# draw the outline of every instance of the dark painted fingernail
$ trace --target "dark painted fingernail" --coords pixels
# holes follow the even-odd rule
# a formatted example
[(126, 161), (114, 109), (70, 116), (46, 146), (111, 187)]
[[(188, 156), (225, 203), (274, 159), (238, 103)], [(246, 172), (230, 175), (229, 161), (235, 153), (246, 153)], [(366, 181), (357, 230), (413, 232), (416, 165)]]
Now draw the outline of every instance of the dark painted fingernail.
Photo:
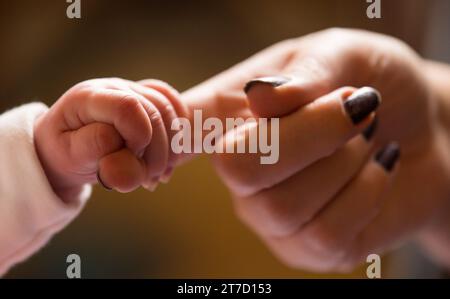
[(376, 154), (375, 159), (387, 172), (391, 172), (394, 167), (400, 156), (400, 149), (398, 144), (394, 142), (392, 142), (385, 147)]
[(102, 180), (100, 177), (99, 171), (97, 171), (97, 175), (96, 173), (98, 183), (106, 190), (108, 191), (112, 191), (113, 190), (112, 188), (107, 186)]
[(291, 79), (286, 77), (280, 76), (272, 76), (270, 77), (265, 77), (254, 79), (246, 83), (245, 87), (244, 88), (245, 93), (248, 93), (253, 87), (261, 84), (265, 85), (269, 85), (273, 87), (278, 87), (285, 84), (291, 80)]
[(372, 138), (373, 137), (378, 125), (378, 118), (376, 115), (374, 119), (372, 122), (362, 133), (362, 134), (366, 140), (366, 141), (370, 141)]
[(361, 122), (369, 115), (377, 109), (381, 102), (381, 97), (378, 91), (372, 88), (368, 87), (364, 87), (357, 90), (344, 102), (344, 106), (347, 113), (350, 117), (353, 123), (357, 124)]

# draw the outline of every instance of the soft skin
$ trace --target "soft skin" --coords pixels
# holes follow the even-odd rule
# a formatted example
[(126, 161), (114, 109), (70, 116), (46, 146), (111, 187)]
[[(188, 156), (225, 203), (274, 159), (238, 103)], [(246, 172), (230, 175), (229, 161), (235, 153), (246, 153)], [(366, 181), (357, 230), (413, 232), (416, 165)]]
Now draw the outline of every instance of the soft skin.
[[(407, 240), (416, 240), (427, 249), (431, 257), (442, 264), (450, 267), (450, 114), (450, 67), (425, 61), (404, 43), (393, 38), (369, 32), (343, 29), (332, 29), (282, 42), (271, 47), (217, 76), (193, 88), (182, 95), (191, 109), (205, 109), (209, 115), (222, 117), (280, 116), (280, 162), (275, 166), (260, 165), (255, 155), (217, 155), (213, 159), (218, 172), (231, 191), (238, 216), (255, 232), (282, 261), (293, 267), (322, 272), (351, 270), (372, 253), (381, 254)], [(367, 143), (360, 134), (374, 116), (370, 116), (361, 125), (353, 126), (338, 107), (348, 93), (361, 86), (372, 86), (382, 94), (383, 102), (376, 113), (379, 121), (373, 140)], [(385, 172), (373, 159), (373, 154), (391, 141), (399, 142), (402, 152), (400, 161), (392, 172)], [(242, 89), (248, 81), (260, 77), (280, 75), (290, 78), (289, 82), (277, 87), (265, 85), (254, 86), (246, 95)]]
[(174, 132), (170, 128), (173, 120), (186, 115), (185, 107), (179, 99), (179, 94), (166, 83), (156, 80), (146, 80), (138, 83), (116, 78), (90, 80), (78, 84), (66, 92), (35, 124), (35, 147), (42, 165), (54, 190), (63, 200), (68, 201), (79, 193), (84, 184), (97, 182), (97, 175), (105, 186), (120, 192), (129, 192), (141, 186), (153, 190), (159, 182), (167, 182), (178, 158), (170, 149), (169, 142)]

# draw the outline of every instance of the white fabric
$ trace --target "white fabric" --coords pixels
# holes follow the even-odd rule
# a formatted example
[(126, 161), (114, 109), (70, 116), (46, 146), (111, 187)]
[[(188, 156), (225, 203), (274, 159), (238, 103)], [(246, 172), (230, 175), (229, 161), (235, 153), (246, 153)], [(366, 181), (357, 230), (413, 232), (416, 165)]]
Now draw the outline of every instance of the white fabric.
[(0, 115), (0, 276), (4, 274), (15, 264), (24, 260), (47, 243), (52, 236), (64, 227), (78, 214), (91, 193), (91, 186), (86, 185), (78, 198), (68, 204), (55, 195), (42, 168), (36, 153), (33, 140), (33, 129), (35, 121), (41, 114), (46, 112), (48, 108), (42, 103), (32, 103), (17, 108)]

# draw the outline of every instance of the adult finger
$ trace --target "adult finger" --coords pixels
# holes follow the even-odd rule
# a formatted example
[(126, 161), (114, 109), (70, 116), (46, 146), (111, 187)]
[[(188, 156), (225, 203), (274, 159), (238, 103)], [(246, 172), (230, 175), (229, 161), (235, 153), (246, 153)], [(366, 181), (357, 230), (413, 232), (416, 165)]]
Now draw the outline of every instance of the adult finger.
[(285, 236), (293, 234), (302, 226), (314, 218), (325, 205), (348, 184), (366, 162), (371, 152), (371, 143), (364, 138), (357, 136), (334, 154), (317, 162), (282, 182), (268, 189), (263, 190), (251, 196), (237, 199), (235, 203), (236, 209), (243, 220), (261, 235), (276, 236)]
[(391, 143), (377, 153), (374, 159), (371, 159), (363, 169), (341, 193), (337, 195), (329, 205), (318, 215), (304, 227), (297, 237), (304, 238), (308, 241), (311, 248), (328, 255), (333, 253), (342, 252), (350, 248), (350, 247), (359, 234), (379, 213), (383, 205), (385, 197), (383, 195), (389, 184), (393, 176), (393, 170), (399, 158), (400, 151), (397, 143)]
[[(374, 113), (381, 101), (381, 97), (377, 91), (369, 87), (358, 89), (348, 87), (339, 89), (318, 99), (295, 112), (279, 120), (279, 128), (274, 127), (274, 120), (268, 124), (266, 133), (270, 134), (271, 146), (269, 154), (278, 158), (271, 165), (261, 165), (265, 154), (261, 153), (250, 153), (237, 155), (233, 153), (227, 153), (227, 149), (238, 147), (243, 144), (250, 144), (252, 136), (258, 136), (258, 131), (265, 127), (256, 125), (242, 126), (238, 129), (229, 131), (225, 136), (217, 141), (217, 146), (223, 153), (215, 155), (214, 160), (227, 185), (239, 196), (247, 196), (277, 184), (322, 158), (329, 156), (350, 139), (363, 131), (374, 119)], [(261, 149), (261, 137), (258, 141)]]
[(294, 267), (326, 272), (333, 271), (347, 271), (352, 269), (348, 265), (355, 266), (355, 262), (346, 265), (349, 254), (354, 251), (355, 240), (358, 235), (378, 214), (384, 201), (383, 195), (394, 174), (393, 170), (399, 157), (399, 152), (397, 144), (390, 144), (376, 155), (375, 159), (368, 162), (358, 175), (333, 200), (328, 206), (305, 226), (301, 228), (295, 233), (289, 236), (279, 237), (264, 236), (265, 240), (278, 256), (288, 264)]

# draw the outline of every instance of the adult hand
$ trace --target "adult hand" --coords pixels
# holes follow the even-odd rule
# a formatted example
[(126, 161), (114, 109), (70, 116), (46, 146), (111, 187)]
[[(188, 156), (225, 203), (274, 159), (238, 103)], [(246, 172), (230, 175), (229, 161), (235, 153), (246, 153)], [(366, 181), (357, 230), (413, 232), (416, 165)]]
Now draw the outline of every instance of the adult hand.
[[(346, 271), (352, 269), (372, 253), (380, 254), (402, 241), (422, 235), (433, 235), (439, 223), (444, 221), (450, 212), (450, 160), (448, 135), (442, 122), (443, 99), (431, 88), (426, 63), (401, 41), (389, 37), (362, 31), (338, 29), (331, 29), (297, 39), (285, 41), (268, 49), (184, 94), (186, 100), (192, 109), (206, 107), (210, 116), (231, 117), (247, 117), (254, 115), (265, 117), (280, 117), (280, 161), (274, 165), (259, 165), (259, 154), (221, 154), (213, 157), (217, 170), (233, 194), (235, 206), (239, 217), (260, 236), (276, 255), (290, 266), (317, 271)], [(377, 113), (376, 131), (373, 124), (375, 107), (362, 98), (374, 98), (373, 94), (363, 96), (352, 87), (372, 86), (379, 91), (384, 99)], [(366, 107), (356, 120), (346, 103), (355, 98)], [(398, 144), (402, 150), (401, 164), (394, 166), (399, 155)], [(232, 137), (217, 142), (237, 142)], [(435, 258), (443, 258), (439, 251), (434, 251)], [(368, 127), (364, 139), (360, 134)], [(247, 96), (242, 89), (246, 83)]]

